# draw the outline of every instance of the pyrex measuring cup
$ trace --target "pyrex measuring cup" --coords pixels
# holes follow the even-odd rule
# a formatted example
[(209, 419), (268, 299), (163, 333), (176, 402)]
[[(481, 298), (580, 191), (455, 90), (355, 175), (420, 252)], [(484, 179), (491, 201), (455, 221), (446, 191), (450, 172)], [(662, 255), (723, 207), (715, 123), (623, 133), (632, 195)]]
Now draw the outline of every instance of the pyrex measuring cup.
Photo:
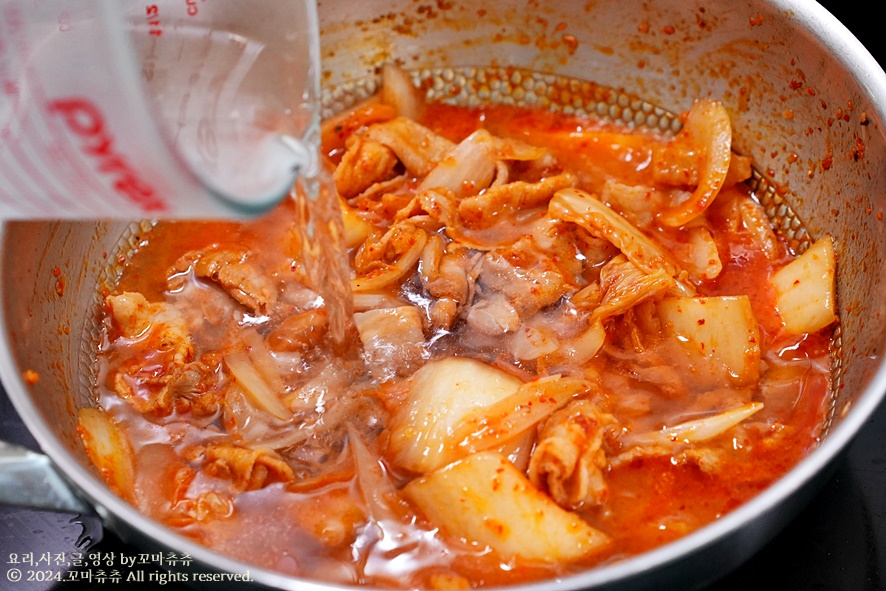
[(315, 0), (144, 0), (0, 0), (0, 218), (61, 218), (214, 217), (261, 212), (287, 195), (296, 176), (315, 168), (318, 139), (319, 48)]

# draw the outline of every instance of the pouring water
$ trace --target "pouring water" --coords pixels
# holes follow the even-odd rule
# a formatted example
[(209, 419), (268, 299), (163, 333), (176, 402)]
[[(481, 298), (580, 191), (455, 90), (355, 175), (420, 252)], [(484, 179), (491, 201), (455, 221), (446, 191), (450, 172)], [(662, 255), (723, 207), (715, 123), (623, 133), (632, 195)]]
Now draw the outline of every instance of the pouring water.
[(0, 75), (4, 90), (0, 97), (0, 215), (3, 219), (188, 218), (237, 217), (265, 212), (287, 196), (297, 175), (310, 168), (318, 150), (315, 140), (319, 123), (319, 44), (315, 1), (270, 0), (248, 4), (235, 0), (216, 0), (206, 3), (155, 0), (151, 3), (77, 0), (63, 4), (0, 0)]

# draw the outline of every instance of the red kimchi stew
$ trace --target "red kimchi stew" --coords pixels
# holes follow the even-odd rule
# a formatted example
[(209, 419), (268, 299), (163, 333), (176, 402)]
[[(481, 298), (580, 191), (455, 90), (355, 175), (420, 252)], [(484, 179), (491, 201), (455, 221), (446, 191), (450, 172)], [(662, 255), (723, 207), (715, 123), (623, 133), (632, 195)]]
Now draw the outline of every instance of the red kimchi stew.
[[(747, 184), (752, 162), (732, 150), (729, 113), (717, 100), (697, 100), (683, 115), (676, 135), (630, 128), (588, 117), (513, 106), (460, 107), (426, 103), (402, 84), (329, 119), (323, 126), (324, 164), (343, 222), (330, 233), (342, 239), (307, 252), (293, 202), (250, 222), (161, 222), (142, 236), (116, 287), (105, 295), (95, 408), (80, 410), (79, 429), (90, 457), (111, 488), (149, 517), (225, 555), (282, 573), (341, 584), (440, 589), (511, 584), (562, 576), (632, 556), (686, 535), (730, 512), (778, 479), (817, 444), (827, 413), (830, 383), (829, 343), (835, 315), (833, 240), (823, 235), (802, 253), (790, 253)], [(336, 303), (312, 289), (304, 258), (325, 254), (348, 259), (351, 296)], [(332, 304), (353, 310), (353, 320), (337, 338), (330, 323)]]

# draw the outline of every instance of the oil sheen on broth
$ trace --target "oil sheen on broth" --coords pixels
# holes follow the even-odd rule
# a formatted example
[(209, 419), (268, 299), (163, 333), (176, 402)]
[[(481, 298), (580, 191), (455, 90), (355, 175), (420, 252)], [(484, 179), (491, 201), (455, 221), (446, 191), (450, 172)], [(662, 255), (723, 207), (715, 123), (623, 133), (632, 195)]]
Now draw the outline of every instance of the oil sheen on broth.
[[(515, 583), (564, 575), (622, 559), (683, 536), (719, 518), (767, 487), (816, 445), (826, 415), (829, 387), (829, 338), (834, 316), (834, 247), (824, 236), (800, 256), (787, 250), (746, 185), (751, 162), (731, 151), (729, 115), (717, 101), (697, 100), (683, 116), (683, 131), (669, 138), (578, 116), (504, 106), (469, 108), (424, 103), (403, 84), (325, 122), (323, 138), (327, 169), (343, 214), (342, 240), (350, 268), (354, 328), (344, 350), (329, 336), (329, 304), (310, 288), (293, 203), (248, 224), (161, 222), (147, 235), (105, 304), (96, 409), (80, 410), (80, 431), (90, 456), (113, 489), (149, 516), (220, 552), (276, 571), (324, 581), (398, 588), (458, 588)], [(339, 252), (334, 231), (322, 252)]]

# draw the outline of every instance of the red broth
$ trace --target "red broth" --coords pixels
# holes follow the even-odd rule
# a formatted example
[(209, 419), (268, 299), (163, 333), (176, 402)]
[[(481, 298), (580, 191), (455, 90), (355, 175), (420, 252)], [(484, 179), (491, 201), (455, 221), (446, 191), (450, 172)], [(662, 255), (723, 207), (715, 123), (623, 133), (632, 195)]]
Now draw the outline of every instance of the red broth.
[[(547, 345), (573, 346), (605, 296), (619, 251), (609, 240), (567, 221), (539, 227), (548, 212), (551, 195), (506, 202), (501, 219), (462, 218), (445, 209), (493, 190), (468, 184), (409, 210), (423, 180), (398, 156), (355, 192), (349, 187), (345, 205), (367, 234), (348, 249), (356, 278), (385, 275), (422, 239), (424, 254), (383, 287), (356, 292), (356, 311), (413, 308), (356, 334), (350, 353), (336, 356), (323, 323), (323, 303), (306, 285), (291, 203), (248, 224), (163, 222), (144, 235), (106, 307), (97, 401), (130, 443), (135, 479), (125, 496), (145, 514), (222, 553), (287, 574), (338, 583), (403, 588), (456, 588), (508, 584), (561, 576), (628, 557), (679, 538), (727, 514), (778, 479), (817, 444), (829, 401), (829, 328), (795, 335), (785, 330), (770, 277), (795, 258), (780, 242), (763, 241), (740, 214), (755, 198), (742, 182), (731, 182), (692, 223), (670, 228), (655, 216), (692, 190), (692, 173), (685, 184), (675, 185), (660, 163), (672, 139), (575, 116), (508, 107), (466, 108), (427, 104), (418, 123), (453, 146), (481, 127), (503, 142), (495, 154), (523, 154), (494, 170), (500, 184), (522, 182), (521, 189), (568, 171), (576, 188), (603, 199), (621, 186), (640, 204), (608, 203), (668, 253), (679, 269), (689, 267), (697, 247), (688, 237), (700, 227), (713, 240), (721, 267), (709, 277), (702, 266), (687, 274), (661, 277), (664, 285), (604, 318), (605, 341), (591, 355), (562, 356)], [(472, 358), (523, 383), (552, 375), (590, 383), (557, 407), (587, 401), (603, 419), (579, 443), (594, 452), (584, 468), (604, 483), (600, 491), (568, 502), (535, 480), (538, 492), (607, 538), (603, 546), (576, 559), (514, 555), (477, 540), (456, 525), (438, 522), (404, 490), (426, 474), (401, 459), (394, 422), (413, 395), (411, 376), (427, 363), (449, 357)], [(748, 296), (760, 348), (744, 374), (720, 367), (712, 372), (706, 355), (667, 335), (658, 305), (677, 294), (682, 282), (685, 297)], [(741, 422), (699, 442), (644, 443), (641, 436), (754, 403), (763, 407)], [(531, 482), (530, 466), (553, 414), (549, 413), (514, 439), (504, 433), (498, 447)], [(465, 286), (429, 280), (437, 236)], [(345, 165), (351, 128), (327, 128), (329, 169)], [(251, 380), (231, 370), (238, 358), (281, 404), (283, 419), (243, 385)], [(410, 233), (384, 241), (382, 237), (405, 218)], [(672, 165), (680, 173), (699, 164), (690, 158)], [(371, 460), (361, 464), (354, 437)], [(357, 168), (372, 165), (371, 146)]]

